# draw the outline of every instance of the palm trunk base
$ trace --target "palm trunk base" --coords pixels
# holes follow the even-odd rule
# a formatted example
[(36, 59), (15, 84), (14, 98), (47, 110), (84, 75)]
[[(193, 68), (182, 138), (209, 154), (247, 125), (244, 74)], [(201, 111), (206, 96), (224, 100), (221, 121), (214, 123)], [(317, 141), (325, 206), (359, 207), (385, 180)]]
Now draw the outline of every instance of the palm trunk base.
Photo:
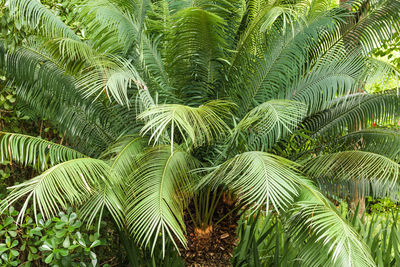
[(221, 201), (214, 215), (214, 225), (206, 227), (203, 229), (195, 228), (189, 216), (185, 216), (185, 221), (187, 229), (188, 239), (188, 249), (180, 248), (181, 255), (185, 262), (185, 266), (191, 266), (195, 267), (206, 266), (231, 266), (231, 260), (233, 255), (233, 251), (237, 243), (236, 234), (237, 222), (239, 218), (238, 214), (234, 212), (215, 225), (215, 223), (233, 208), (227, 205)]

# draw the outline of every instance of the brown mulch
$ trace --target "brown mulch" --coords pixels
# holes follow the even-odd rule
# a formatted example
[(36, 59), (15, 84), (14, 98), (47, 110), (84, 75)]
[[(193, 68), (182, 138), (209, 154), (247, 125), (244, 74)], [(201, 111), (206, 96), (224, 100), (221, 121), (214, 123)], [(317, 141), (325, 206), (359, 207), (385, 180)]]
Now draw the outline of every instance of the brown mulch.
[(213, 217), (213, 228), (210, 239), (202, 239), (197, 237), (194, 231), (194, 227), (189, 215), (185, 213), (185, 221), (188, 237), (188, 249), (180, 248), (180, 252), (185, 261), (185, 266), (197, 267), (214, 266), (224, 267), (225, 266), (231, 266), (231, 261), (233, 254), (233, 250), (237, 243), (236, 234), (237, 222), (239, 219), (237, 212), (233, 212), (223, 220), (217, 224), (214, 224), (230, 211), (235, 206), (229, 206), (221, 201), (218, 206)]

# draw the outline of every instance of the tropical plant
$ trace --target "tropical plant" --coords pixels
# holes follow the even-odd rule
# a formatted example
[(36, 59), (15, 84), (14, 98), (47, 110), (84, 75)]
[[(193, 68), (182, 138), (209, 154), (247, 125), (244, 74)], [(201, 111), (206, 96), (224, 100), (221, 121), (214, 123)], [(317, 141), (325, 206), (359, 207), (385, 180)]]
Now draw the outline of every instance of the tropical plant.
[(105, 238), (100, 239), (99, 233), (92, 230), (91, 233), (81, 233), (81, 230), (86, 230), (81, 221), (77, 218), (77, 214), (68, 209), (67, 213), (61, 212), (58, 216), (46, 221), (40, 218), (37, 225), (31, 216), (26, 216), (22, 224), (18, 226), (14, 223), (19, 213), (12, 206), (4, 212), (0, 218), (0, 236), (2, 241), (0, 243), (0, 262), (2, 266), (30, 266), (38, 264), (42, 262), (52, 266), (96, 266), (99, 260), (96, 253), (99, 246), (104, 246), (107, 242)]
[[(25, 114), (33, 118), (46, 118), (65, 136), (69, 147), (25, 135), (2, 132), (0, 142), (0, 154), (3, 162), (16, 162), (34, 167), (41, 174), (14, 187), (4, 202), (5, 208), (22, 200), (19, 221), (29, 206), (47, 219), (70, 206), (78, 208), (85, 222), (93, 224), (104, 216), (112, 217), (119, 231), (132, 266), (137, 265), (137, 246), (153, 251), (170, 249), (169, 244), (175, 245), (187, 263), (228, 265), (235, 242), (234, 236), (238, 214), (250, 208), (278, 213), (291, 240), (300, 248), (298, 255), (301, 265), (375, 266), (367, 244), (315, 185), (322, 182), (334, 184), (349, 181), (362, 181), (386, 196), (396, 188), (399, 173), (398, 152), (392, 143), (400, 141), (398, 132), (369, 129), (376, 121), (382, 124), (395, 120), (400, 112), (399, 99), (395, 89), (374, 95), (363, 90), (366, 84), (391, 75), (397, 70), (390, 65), (371, 57), (371, 52), (391, 37), (400, 28), (400, 0), (374, 1), (351, 0), (339, 7), (327, 0), (169, 1), (110, 0), (82, 1), (75, 17), (70, 21), (63, 20), (35, 0), (8, 0), (7, 5), (14, 20), (33, 31), (16, 49), (9, 49), (0, 42), (0, 71), (16, 88), (17, 101)], [(221, 248), (209, 244), (230, 240)], [(333, 195), (335, 190), (323, 190)]]
[[(297, 244), (292, 242), (290, 235), (290, 231), (285, 231), (285, 226), (280, 219), (278, 214), (274, 213), (265, 214), (265, 212), (261, 211), (251, 216), (242, 216), (239, 231), (239, 237), (245, 241), (240, 243), (235, 250), (233, 261), (233, 266), (298, 266), (302, 264), (302, 258), (300, 253), (301, 249)], [(348, 211), (346, 203), (342, 202), (338, 210), (346, 218), (363, 240), (371, 249), (371, 254), (375, 262), (379, 266), (397, 266), (400, 259), (399, 242), (399, 230), (398, 228), (399, 216), (397, 212), (387, 213), (374, 212), (371, 214), (364, 213), (360, 218), (359, 214), (360, 206), (357, 207), (355, 211)]]

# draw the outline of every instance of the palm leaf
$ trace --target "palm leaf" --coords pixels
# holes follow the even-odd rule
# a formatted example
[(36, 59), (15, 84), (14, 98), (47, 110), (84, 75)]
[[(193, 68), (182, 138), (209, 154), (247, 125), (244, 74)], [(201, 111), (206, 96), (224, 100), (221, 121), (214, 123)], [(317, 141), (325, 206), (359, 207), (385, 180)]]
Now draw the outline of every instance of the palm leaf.
[(246, 136), (250, 146), (259, 148), (264, 146), (268, 148), (272, 147), (278, 140), (294, 130), (300, 121), (305, 117), (307, 109), (306, 105), (300, 102), (287, 100), (270, 100), (256, 107), (246, 114), (244, 118), (237, 125), (236, 129), (244, 133), (251, 132)]
[(82, 205), (89, 196), (95, 192), (98, 185), (105, 182), (109, 179), (110, 167), (104, 162), (100, 160), (89, 158), (80, 158), (61, 163), (52, 167), (40, 175), (32, 179), (17, 185), (10, 187), (10, 189), (13, 189), (3, 202), (7, 204), (6, 207), (11, 205), (22, 198), (26, 198), (18, 219), (22, 219), (30, 201), (32, 199), (35, 216), (39, 212), (46, 218), (50, 218), (57, 215), (60, 209), (65, 209), (70, 205)]
[(340, 180), (357, 180), (366, 179), (379, 182), (385, 184), (390, 187), (392, 187), (397, 183), (399, 176), (399, 164), (384, 156), (370, 152), (362, 151), (344, 151), (331, 154), (322, 155), (308, 160), (304, 163), (304, 170), (308, 175), (314, 179), (317, 179), (321, 177), (328, 177)]
[(51, 38), (52, 37), (67, 37), (75, 40), (79, 40), (79, 37), (66, 25), (61, 21), (59, 17), (54, 14), (49, 10), (42, 5), (39, 1), (35, 0), (13, 0), (9, 1), (11, 12), (15, 13), (19, 21), (25, 22), (33, 29), (40, 27), (41, 30), (43, 30), (44, 34)]
[(247, 204), (259, 206), (267, 204), (267, 210), (271, 204), (276, 210), (285, 208), (293, 202), (295, 197), (298, 193), (298, 186), (301, 182), (301, 176), (296, 170), (296, 164), (286, 159), (268, 153), (252, 151), (240, 154), (216, 167), (205, 177), (200, 181), (200, 186), (204, 186), (205, 184), (209, 184), (216, 188), (220, 186), (226, 186), (226, 188), (236, 193)]
[(292, 215), (288, 222), (287, 229), (291, 237), (297, 244), (299, 248), (299, 256), (302, 260), (302, 264), (309, 266), (376, 266), (370, 254), (368, 247), (362, 242), (360, 237), (346, 220), (338, 213), (337, 209), (314, 188), (310, 185), (306, 185), (306, 189), (303, 190), (298, 200), (294, 206)]
[(117, 56), (108, 55), (102, 60), (97, 61), (95, 65), (90, 67), (95, 67), (94, 69), (88, 70), (79, 79), (77, 85), (83, 91), (85, 97), (95, 96), (96, 98), (105, 93), (107, 97), (111, 97), (117, 101), (121, 105), (130, 105), (130, 97), (127, 90), (135, 85), (139, 91), (148, 89), (145, 83), (138, 72), (132, 64), (125, 59)]
[(399, 115), (399, 101), (395, 91), (385, 91), (387, 92), (376, 94), (371, 94), (361, 93), (343, 97), (332, 101), (326, 110), (315, 114), (305, 119), (303, 123), (305, 129), (310, 131), (316, 136), (320, 136), (326, 138), (332, 135), (348, 131), (352, 131), (367, 127), (370, 124), (374, 122), (383, 122), (394, 121)]
[(195, 7), (191, 7), (178, 11), (174, 16), (173, 25), (171, 35), (172, 41), (168, 43), (167, 51), (168, 73), (171, 78), (171, 86), (176, 89), (175, 95), (184, 100), (183, 104), (194, 106), (195, 105), (200, 105), (205, 97), (209, 98), (216, 95), (213, 86), (219, 74), (217, 71), (221, 63), (220, 59), (224, 57), (224, 49), (227, 45), (223, 36), (223, 31), (225, 27), (225, 23), (221, 17), (209, 11)]
[[(331, 12), (311, 22), (308, 25), (303, 22), (297, 22), (292, 25), (283, 26), (279, 24), (264, 37), (268, 40), (266, 48), (259, 49), (264, 52), (258, 57), (251, 54), (246, 55), (245, 59), (238, 61), (239, 66), (234, 66), (229, 77), (230, 84), (229, 92), (241, 104), (239, 106), (243, 112), (248, 112), (247, 108), (274, 98), (288, 98), (294, 92), (296, 83), (294, 82), (302, 79), (306, 80), (309, 71), (312, 67), (315, 60), (322, 56), (326, 49), (324, 45), (327, 33), (332, 33), (337, 32), (337, 21), (341, 19), (343, 15), (333, 12)], [(340, 64), (337, 64), (336, 72), (340, 71)], [(329, 86), (326, 90), (332, 89)], [(312, 105), (315, 103), (306, 103)]]
[(13, 161), (22, 164), (32, 166), (42, 171), (59, 163), (78, 158), (86, 157), (85, 155), (71, 148), (48, 141), (43, 139), (20, 134), (0, 132), (0, 148), (1, 162), (5, 162), (8, 161), (11, 165)]
[(93, 224), (94, 220), (98, 217), (98, 228), (100, 228), (100, 224), (105, 212), (108, 211), (111, 216), (118, 227), (123, 228), (125, 221), (125, 206), (126, 196), (124, 192), (124, 187), (119, 183), (123, 180), (116, 178), (112, 176), (115, 180), (111, 183), (103, 183), (97, 186), (95, 190), (90, 194), (81, 208), (80, 208), (82, 219), (87, 221), (88, 226), (89, 225)]
[(132, 174), (134, 170), (138, 168), (138, 160), (142, 155), (145, 149), (146, 145), (146, 139), (140, 136), (124, 136), (120, 138), (113, 144), (103, 153), (101, 157), (104, 158), (111, 157), (111, 167), (112, 171), (116, 172), (119, 176), (127, 178)]
[(357, 15), (358, 10), (363, 3), (359, 0), (355, 0), (345, 4), (356, 6), (355, 16), (344, 25), (344, 30), (348, 30), (343, 34), (342, 38), (349, 50), (362, 49), (366, 55), (367, 54), (384, 43), (384, 41), (388, 40), (392, 37), (393, 31), (400, 31), (400, 18), (398, 14), (400, 10), (400, 1), (396, 0), (388, 0), (384, 1), (374, 9), (367, 13), (364, 17), (360, 18)]
[(189, 173), (192, 169), (196, 168), (197, 164), (189, 154), (176, 147), (172, 154), (167, 146), (155, 147), (146, 152), (139, 164), (139, 168), (135, 175), (132, 183), (128, 200), (128, 209), (127, 220), (134, 238), (143, 245), (151, 244), (153, 250), (161, 233), (163, 248), (165, 244), (165, 239), (169, 236), (176, 246), (175, 239), (186, 247), (185, 226), (183, 220), (183, 211), (185, 200), (188, 197), (186, 193), (189, 188)]
[(228, 126), (225, 122), (224, 119), (231, 114), (231, 110), (234, 106), (231, 102), (219, 100), (213, 100), (199, 107), (195, 108), (187, 106), (175, 104), (164, 104), (155, 106), (145, 111), (138, 116), (138, 119), (148, 120), (140, 132), (144, 135), (151, 132), (150, 141), (158, 142), (161, 136), (167, 133), (167, 130), (171, 135), (171, 144), (174, 140), (175, 127), (187, 143), (189, 138), (195, 147), (206, 143), (210, 143), (213, 139), (221, 136), (229, 130)]
[[(354, 93), (359, 90), (359, 86), (365, 81), (365, 72), (366, 66), (365, 59), (359, 55), (355, 54), (350, 54), (340, 49), (332, 49), (325, 54), (314, 63), (309, 70), (305, 71), (306, 75), (301, 76), (292, 83), (291, 88), (288, 92), (288, 98), (306, 103), (310, 114), (325, 108), (332, 100), (340, 96)], [(368, 75), (373, 75), (372, 69), (369, 69)]]
[(400, 151), (400, 134), (398, 131), (389, 129), (372, 128), (370, 129), (366, 129), (350, 133), (334, 141), (336, 143), (340, 145), (339, 149), (341, 150), (358, 149), (364, 151), (376, 153), (387, 157), (392, 159), (397, 162), (399, 161)]

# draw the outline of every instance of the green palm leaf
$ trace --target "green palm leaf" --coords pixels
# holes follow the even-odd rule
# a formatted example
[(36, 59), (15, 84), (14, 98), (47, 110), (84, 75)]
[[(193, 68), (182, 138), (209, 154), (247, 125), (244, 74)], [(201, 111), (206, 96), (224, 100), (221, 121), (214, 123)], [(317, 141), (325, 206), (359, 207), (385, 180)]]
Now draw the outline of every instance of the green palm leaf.
[(383, 183), (391, 187), (398, 182), (399, 174), (399, 164), (384, 156), (366, 151), (345, 151), (336, 153), (318, 156), (314, 158), (307, 160), (304, 165), (304, 171), (311, 177), (315, 179), (327, 177), (341, 180), (357, 180), (366, 179)]
[(171, 135), (171, 145), (174, 141), (174, 133), (175, 129), (187, 143), (189, 138), (194, 146), (199, 146), (210, 142), (214, 139), (223, 135), (230, 129), (224, 120), (231, 114), (231, 111), (234, 106), (231, 102), (219, 100), (214, 100), (195, 108), (187, 106), (175, 104), (163, 104), (155, 106), (145, 111), (138, 116), (138, 119), (148, 120), (140, 132), (144, 135), (151, 132), (150, 141), (158, 142), (161, 136), (167, 133), (167, 130)]
[(188, 153), (183, 151), (176, 146), (172, 154), (167, 146), (160, 147), (155, 147), (147, 151), (140, 162), (140, 166), (134, 177), (131, 187), (128, 202), (128, 213), (126, 217), (131, 229), (132, 234), (138, 242), (145, 245), (152, 244), (153, 250), (161, 232), (164, 247), (168, 235), (175, 244), (175, 239), (186, 246), (185, 227), (183, 220), (183, 211), (185, 200), (189, 196), (185, 193), (189, 189), (190, 181), (190, 171), (197, 167), (197, 163)]
[(100, 160), (89, 158), (81, 158), (64, 162), (54, 166), (35, 178), (9, 188), (14, 190), (8, 195), (4, 202), (9, 206), (22, 198), (26, 198), (18, 218), (22, 218), (32, 199), (35, 216), (39, 212), (46, 218), (50, 218), (57, 215), (61, 208), (66, 209), (68, 205), (81, 205), (92, 194), (96, 191), (97, 186), (108, 181), (110, 173), (110, 168), (108, 164)]
[[(398, 14), (400, 10), (400, 1), (396, 0), (388, 0), (383, 1), (367, 14), (363, 18), (359, 18), (356, 16), (351, 17), (350, 23), (344, 23), (344, 30), (348, 30), (342, 35), (341, 40), (345, 40), (345, 45), (351, 50), (362, 49), (366, 55), (367, 54), (377, 47), (383, 44), (384, 41), (389, 40), (392, 36), (393, 30), (398, 31), (400, 30), (400, 18)], [(362, 6), (364, 1), (356, 0), (354, 1), (349, 1), (348, 5), (355, 7), (356, 11)], [(353, 23), (358, 20), (356, 24)]]
[(89, 69), (79, 79), (77, 84), (84, 92), (84, 96), (88, 97), (91, 96), (99, 97), (102, 93), (106, 93), (106, 97), (111, 97), (117, 101), (121, 105), (130, 105), (130, 96), (128, 94), (128, 88), (135, 86), (140, 90), (146, 90), (147, 86), (134, 66), (125, 59), (113, 55), (109, 55), (102, 60), (98, 60), (95, 65), (90, 67), (95, 67), (93, 70)]
[[(358, 55), (351, 55), (340, 49), (337, 50), (333, 49), (320, 58), (312, 65), (311, 69), (305, 72), (306, 74), (293, 82), (289, 91), (288, 89), (288, 98), (308, 104), (309, 115), (324, 108), (334, 99), (340, 96), (355, 93), (359, 88), (360, 84), (365, 81), (365, 59)], [(367, 75), (373, 74), (370, 68)]]
[(122, 179), (116, 178), (115, 180), (115, 176), (110, 176), (114, 179), (112, 183), (103, 183), (97, 186), (95, 190), (88, 197), (85, 202), (80, 209), (83, 220), (86, 220), (88, 225), (92, 224), (97, 217), (98, 221), (98, 228), (100, 228), (100, 224), (101, 220), (104, 215), (105, 211), (108, 211), (111, 216), (114, 220), (118, 227), (124, 228), (126, 207), (125, 205), (126, 197), (123, 185), (121, 183)]
[(292, 239), (298, 244), (300, 257), (303, 265), (310, 266), (370, 266), (375, 266), (368, 248), (362, 241), (360, 237), (354, 230), (348, 221), (340, 216), (336, 208), (315, 189), (311, 186), (307, 185), (307, 189), (303, 190), (298, 200), (293, 209), (293, 213), (288, 222), (287, 229)]
[(269, 148), (277, 142), (280, 138), (293, 131), (301, 120), (305, 117), (307, 109), (306, 105), (300, 102), (287, 100), (270, 100), (256, 107), (246, 114), (242, 120), (237, 125), (236, 129), (244, 133), (251, 132), (246, 137), (250, 145), (254, 147), (265, 147)]
[(400, 134), (398, 131), (390, 129), (375, 129), (366, 129), (350, 133), (334, 141), (334, 143), (339, 144), (339, 149), (342, 150), (359, 149), (365, 151), (379, 154), (392, 159), (398, 162), (400, 154)]
[(223, 35), (223, 30), (225, 27), (225, 23), (223, 19), (217, 15), (209, 11), (195, 7), (191, 7), (178, 11), (174, 16), (173, 25), (171, 34), (172, 42), (168, 43), (167, 58), (169, 65), (167, 70), (171, 79), (172, 86), (178, 90), (174, 93), (187, 105), (200, 105), (204, 97), (208, 98), (215, 95), (213, 84), (220, 74), (217, 71), (221, 64), (221, 60), (224, 55), (224, 49), (227, 45)]
[(10, 7), (12, 12), (14, 12), (19, 20), (27, 23), (33, 29), (37, 28), (39, 25), (45, 34), (50, 37), (67, 37), (75, 40), (79, 40), (79, 37), (53, 13), (42, 5), (39, 1), (35, 0), (9, 0)]
[(111, 165), (112, 171), (116, 172), (120, 177), (129, 177), (138, 166), (138, 161), (140, 157), (143, 153), (145, 149), (146, 145), (146, 139), (140, 136), (124, 136), (120, 138), (113, 144), (102, 154), (102, 158), (111, 157)]
[(344, 132), (358, 130), (366, 127), (373, 122), (385, 122), (392, 121), (399, 116), (400, 112), (399, 99), (394, 90), (390, 90), (383, 93), (375, 94), (360, 93), (339, 98), (331, 102), (330, 107), (305, 119), (303, 123), (305, 128), (311, 132), (316, 136), (320, 136), (324, 138)]
[(216, 167), (200, 182), (200, 186), (210, 184), (214, 187), (224, 186), (236, 193), (247, 204), (259, 206), (267, 204), (267, 208), (271, 205), (276, 209), (284, 209), (293, 202), (295, 197), (298, 193), (298, 186), (301, 182), (302, 178), (300, 174), (296, 171), (296, 164), (286, 159), (268, 153), (252, 151), (240, 154)]
[(59, 163), (74, 159), (87, 157), (85, 155), (71, 148), (48, 141), (40, 138), (19, 134), (0, 132), (0, 148), (1, 162), (6, 163), (7, 160), (11, 165), (13, 161), (22, 164), (32, 166), (42, 171)]

